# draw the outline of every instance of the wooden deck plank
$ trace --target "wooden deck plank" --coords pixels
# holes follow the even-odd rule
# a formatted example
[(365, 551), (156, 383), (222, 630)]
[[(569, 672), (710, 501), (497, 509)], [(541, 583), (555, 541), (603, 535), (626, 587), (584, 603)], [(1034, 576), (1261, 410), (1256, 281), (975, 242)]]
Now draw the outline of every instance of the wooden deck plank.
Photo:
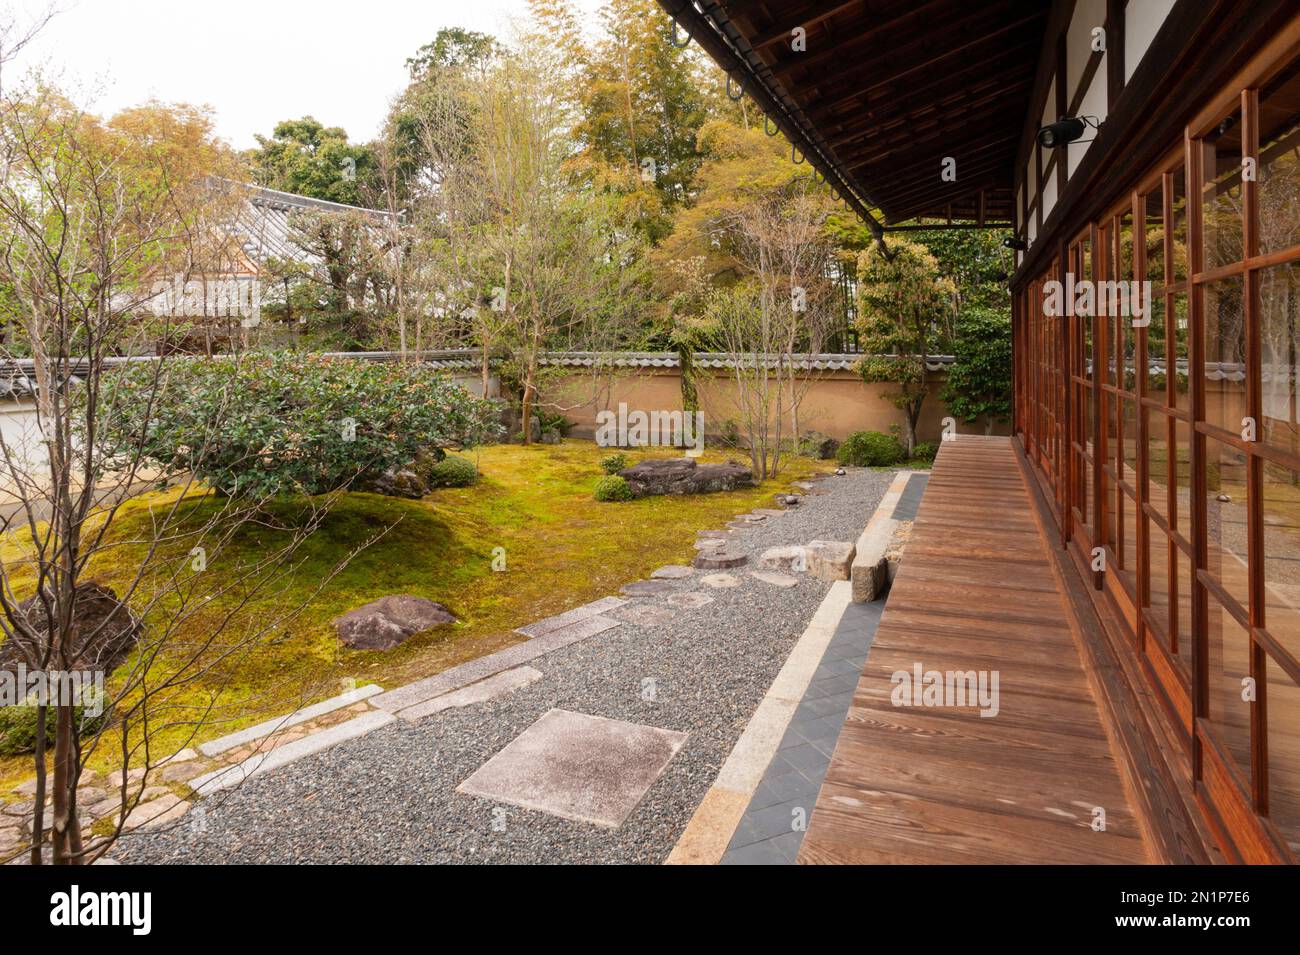
[[(800, 863), (1123, 863), (1149, 860), (1071, 630), (1068, 612), (1009, 439), (964, 436), (942, 445), (896, 579), (799, 854)], [(917, 662), (926, 671), (999, 671), (998, 715), (981, 717), (978, 706), (894, 706), (895, 671), (911, 672)], [(1093, 831), (1093, 808), (1106, 809), (1106, 831)]]

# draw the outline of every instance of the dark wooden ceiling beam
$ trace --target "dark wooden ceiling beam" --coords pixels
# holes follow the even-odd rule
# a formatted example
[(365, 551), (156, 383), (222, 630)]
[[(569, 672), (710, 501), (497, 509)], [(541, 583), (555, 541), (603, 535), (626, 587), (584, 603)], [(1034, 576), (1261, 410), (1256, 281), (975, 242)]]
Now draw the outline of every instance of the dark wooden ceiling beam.
[(794, 28), (802, 27), (809, 32), (813, 27), (848, 11), (864, 6), (864, 0), (849, 0), (834, 4), (815, 14), (806, 14), (796, 17), (792, 15), (785, 18), (779, 26), (770, 27), (756, 38), (750, 41), (752, 49), (757, 52), (782, 41), (791, 39)]

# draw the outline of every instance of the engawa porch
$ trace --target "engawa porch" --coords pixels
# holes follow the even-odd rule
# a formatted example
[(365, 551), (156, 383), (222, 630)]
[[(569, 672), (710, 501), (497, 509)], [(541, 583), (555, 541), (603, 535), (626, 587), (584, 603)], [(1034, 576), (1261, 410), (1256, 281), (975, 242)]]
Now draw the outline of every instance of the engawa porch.
[[(1120, 679), (1122, 664), (1090, 607), (1086, 587), (1068, 585), (1060, 572), (1061, 543), (1045, 536), (1032, 481), (1012, 439), (963, 435), (943, 445), (799, 854), (800, 863), (1123, 863), (1216, 860), (1183, 792), (1176, 790), (1158, 747), (1142, 741), (1166, 733), (1163, 714)], [(895, 672), (913, 673), (918, 664), (922, 671), (998, 672), (997, 715), (980, 716), (980, 706), (896, 706), (892, 700)]]

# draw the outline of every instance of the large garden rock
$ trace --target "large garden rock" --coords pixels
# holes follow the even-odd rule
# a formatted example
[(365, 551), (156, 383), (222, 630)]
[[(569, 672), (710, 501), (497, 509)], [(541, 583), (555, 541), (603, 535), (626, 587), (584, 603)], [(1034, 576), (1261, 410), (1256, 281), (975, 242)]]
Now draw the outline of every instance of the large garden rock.
[(426, 480), (414, 471), (409, 469), (393, 470), (387, 471), (365, 483), (363, 490), (388, 496), (412, 499), (420, 499), (430, 492)]
[(439, 625), (455, 622), (454, 616), (442, 605), (433, 601), (408, 595), (390, 595), (348, 612), (333, 621), (336, 631), (344, 645), (354, 649), (390, 649), (399, 645), (415, 634)]
[(841, 442), (818, 431), (810, 431), (802, 435), (798, 444), (798, 453), (802, 456), (826, 460), (834, 458)]
[[(86, 581), (76, 587), (73, 603), (73, 622), (70, 642), (69, 669), (111, 672), (122, 662), (139, 640), (142, 630), (141, 622), (110, 588)], [(15, 633), (0, 646), (0, 669), (9, 669), (42, 656), (39, 650), (46, 642), (47, 622), (43, 603), (34, 595), (19, 603), (17, 610), (40, 636), (36, 640)]]
[(750, 468), (733, 461), (723, 464), (699, 464), (692, 458), (649, 459), (618, 472), (628, 483), (634, 497), (669, 494), (691, 494), (733, 490), (739, 487), (751, 487), (754, 483)]

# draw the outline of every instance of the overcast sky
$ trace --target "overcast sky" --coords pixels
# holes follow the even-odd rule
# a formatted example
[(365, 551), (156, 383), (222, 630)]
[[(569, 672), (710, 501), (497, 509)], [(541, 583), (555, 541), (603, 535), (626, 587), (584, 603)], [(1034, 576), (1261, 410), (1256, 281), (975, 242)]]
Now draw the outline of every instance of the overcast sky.
[[(353, 140), (365, 140), (376, 134), (390, 99), (405, 86), (404, 60), (441, 28), (453, 25), (506, 36), (511, 18), (525, 14), (526, 0), (223, 0), (201, 3), (191, 0), (54, 0), (61, 12), (7, 74), (9, 81), (36, 64), (58, 76), (99, 112), (106, 114), (153, 97), (166, 101), (207, 104), (215, 110), (218, 133), (238, 148), (254, 145), (254, 133), (269, 134), (277, 120), (312, 115), (327, 125), (343, 126)], [(14, 10), (20, 20), (47, 5), (43, 0), (0, 0), (0, 11)], [(600, 0), (576, 0), (592, 27)]]

